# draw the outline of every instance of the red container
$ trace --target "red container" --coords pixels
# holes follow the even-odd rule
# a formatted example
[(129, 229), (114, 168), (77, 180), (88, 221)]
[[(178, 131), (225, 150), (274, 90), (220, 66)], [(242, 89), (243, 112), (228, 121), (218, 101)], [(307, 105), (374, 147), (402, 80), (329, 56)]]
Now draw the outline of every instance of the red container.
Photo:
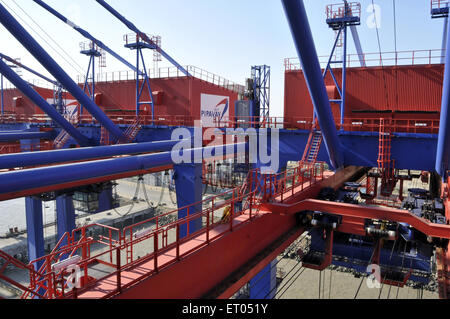
[[(182, 116), (191, 117), (195, 120), (200, 119), (201, 105), (201, 94), (215, 95), (229, 98), (229, 117), (234, 116), (234, 104), (238, 97), (237, 93), (227, 89), (205, 81), (192, 77), (181, 77), (175, 78), (150, 79), (150, 83), (155, 103), (155, 117), (174, 116)], [(110, 82), (101, 82), (96, 84), (96, 90), (102, 94), (101, 107), (111, 114), (125, 113), (132, 114), (135, 112), (136, 99), (136, 81), (128, 80), (130, 81)], [(150, 116), (152, 108), (148, 105), (143, 105), (141, 109), (142, 113)], [(141, 101), (149, 101), (148, 93), (145, 89)]]
[[(346, 118), (378, 118), (383, 117), (406, 118), (439, 118), (442, 94), (444, 65), (428, 65), (424, 66), (417, 65), (413, 66), (396, 66), (361, 68), (348, 68), (347, 73), (346, 109), (345, 114)], [(311, 100), (302, 71), (286, 71), (285, 76), (285, 117), (292, 118), (312, 118), (313, 108)], [(329, 74), (325, 80), (329, 97), (337, 97), (332, 92), (334, 82)], [(332, 103), (332, 109), (336, 120), (340, 119), (340, 105)], [(334, 69), (334, 73), (341, 87), (342, 69)]]
[[(219, 102), (226, 99), (228, 103), (227, 113), (229, 117), (234, 117), (234, 104), (238, 97), (236, 92), (194, 77), (175, 77), (167, 78), (150, 79), (150, 83), (155, 103), (154, 109), (156, 121), (160, 118), (160, 124), (172, 125), (166, 120), (176, 118), (177, 123), (185, 123), (184, 118), (193, 126), (193, 120), (200, 120), (202, 104), (202, 94), (216, 96)], [(95, 103), (99, 106), (110, 116), (117, 118), (121, 117), (129, 120), (134, 118), (136, 103), (136, 82), (132, 80), (101, 82), (96, 83)], [(44, 113), (27, 98), (17, 89), (5, 90), (5, 109), (6, 113), (30, 116)], [(53, 90), (35, 87), (38, 93), (50, 103), (53, 103)], [(64, 94), (68, 106), (79, 105), (70, 94)], [(149, 104), (141, 106), (141, 115), (151, 115), (151, 108)], [(145, 87), (140, 101), (150, 101), (148, 92)], [(224, 109), (224, 105), (220, 105), (222, 109)], [(84, 111), (85, 115), (89, 113)]]
[[(45, 114), (38, 107), (21, 92), (17, 89), (4, 89), (4, 108), (5, 114), (13, 114), (30, 116), (34, 114)], [(53, 104), (53, 90), (47, 89), (46, 88), (32, 87), (48, 102)]]

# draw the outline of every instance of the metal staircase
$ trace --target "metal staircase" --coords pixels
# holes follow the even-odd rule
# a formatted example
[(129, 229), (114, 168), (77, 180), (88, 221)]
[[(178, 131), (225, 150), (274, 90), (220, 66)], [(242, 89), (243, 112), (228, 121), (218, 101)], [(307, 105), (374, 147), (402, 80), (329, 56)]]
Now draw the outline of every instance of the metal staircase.
[(62, 149), (67, 142), (70, 138), (70, 135), (64, 130), (62, 130), (59, 135), (55, 138), (54, 143), (53, 142), (54, 149)]
[(311, 131), (309, 137), (302, 159), (303, 164), (304, 163), (315, 163), (317, 160), (318, 155), (323, 139), (321, 131), (316, 130), (317, 125), (317, 121), (313, 126)]
[(130, 143), (134, 141), (142, 127), (141, 123), (141, 119), (140, 119), (137, 117), (131, 126), (126, 130), (124, 134), (126, 137), (128, 143)]
[[(70, 139), (70, 135), (64, 130), (62, 130), (58, 136), (55, 139), (53, 143), (54, 149), (62, 149), (68, 141)], [(75, 108), (72, 114), (65, 114), (64, 116), (66, 120), (76, 128), (78, 128), (79, 122), (78, 112), (78, 108)]]

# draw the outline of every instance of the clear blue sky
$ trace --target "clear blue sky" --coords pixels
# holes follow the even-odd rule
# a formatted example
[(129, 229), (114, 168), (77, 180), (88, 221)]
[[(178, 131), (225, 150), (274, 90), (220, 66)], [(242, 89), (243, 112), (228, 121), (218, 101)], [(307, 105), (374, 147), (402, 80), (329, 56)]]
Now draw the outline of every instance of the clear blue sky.
[[(147, 33), (161, 35), (164, 49), (182, 65), (194, 65), (244, 85), (245, 78), (250, 76), (251, 65), (269, 64), (272, 69), (272, 96), (271, 115), (276, 116), (283, 116), (284, 73), (283, 60), (287, 57), (296, 57), (296, 52), (280, 0), (107, 0), (111, 5), (135, 23), (138, 28)], [(398, 50), (439, 49), (442, 41), (443, 19), (432, 20), (430, 16), (430, 0), (396, 0), (397, 12), (397, 32)], [(46, 0), (46, 2), (100, 39), (121, 55), (134, 64), (135, 54), (123, 47), (123, 35), (130, 31), (93, 0)], [(79, 42), (85, 41), (79, 34), (55, 18), (30, 0), (14, 0), (85, 70), (87, 67), (87, 58), (79, 54)], [(332, 3), (339, 3), (343, 1), (321, 0), (304, 0), (319, 56), (329, 54), (335, 33), (325, 24), (325, 5)], [(394, 51), (393, 6), (392, 0), (374, 0), (381, 7), (380, 32), (382, 51)], [(43, 69), (4, 28), (0, 25), (0, 52), (13, 57), (20, 57), (23, 63), (45, 73)], [(372, 13), (366, 11), (372, 0), (362, 0), (362, 24), (358, 28), (364, 52), (378, 52), (375, 29), (370, 29), (365, 22)], [(61, 58), (41, 39), (28, 26), (24, 25), (61, 65), (74, 77), (80, 73)], [(37, 32), (42, 33), (16, 5), (13, 0), (1, 0), (28, 22)], [(125, 70), (126, 67), (107, 56), (107, 71)], [(349, 52), (354, 53), (355, 49), (350, 36)], [(148, 67), (152, 67), (152, 54), (148, 52)], [(31, 77), (24, 74), (26, 79)]]

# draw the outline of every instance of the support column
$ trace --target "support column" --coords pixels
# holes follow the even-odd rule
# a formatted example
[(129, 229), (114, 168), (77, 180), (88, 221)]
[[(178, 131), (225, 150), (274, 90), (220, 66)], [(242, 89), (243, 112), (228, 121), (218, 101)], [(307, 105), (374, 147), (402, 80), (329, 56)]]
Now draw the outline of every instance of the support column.
[[(42, 201), (34, 198), (35, 197), (28, 197), (25, 199), (26, 213), (27, 239), (28, 249), (28, 256), (30, 261), (37, 259), (45, 255), (44, 246), (43, 219)], [(35, 266), (36, 270), (42, 266), (42, 261)]]
[(4, 81), (3, 74), (1, 74), (0, 77), (1, 81), (0, 86), (0, 94), (1, 112), (1, 116), (5, 115), (4, 114)]
[(341, 117), (340, 122), (341, 126), (341, 130), (344, 130), (345, 111), (346, 103), (346, 90), (347, 74), (346, 76), (347, 68), (347, 45), (348, 33), (347, 26), (344, 26), (344, 32), (343, 55), (342, 59), (343, 63), (342, 76), (342, 81), (341, 112)]
[(276, 288), (277, 283), (276, 280), (276, 261), (272, 261), (271, 263), (266, 266), (263, 270), (252, 279), (249, 284), (250, 288), (250, 299), (273, 299), (277, 291)]
[(67, 232), (72, 232), (75, 228), (75, 212), (72, 195), (65, 194), (60, 196), (56, 199), (57, 223), (57, 240), (61, 239), (62, 236)]
[[(202, 164), (195, 164), (184, 164), (174, 165), (175, 177), (174, 175), (176, 189), (177, 203), (179, 209), (196, 203), (200, 204), (183, 209), (178, 212), (178, 218), (180, 219), (199, 212), (202, 210), (201, 200), (202, 202)], [(186, 237), (189, 234), (191, 234), (198, 230), (202, 227), (202, 219), (200, 218), (194, 220), (189, 223), (189, 233), (187, 227), (187, 223), (180, 227), (180, 238)]]
[(113, 201), (112, 199), (113, 195), (112, 191), (112, 187), (109, 187), (105, 189), (99, 194), (99, 208), (98, 212), (102, 212), (107, 211), (113, 209)]

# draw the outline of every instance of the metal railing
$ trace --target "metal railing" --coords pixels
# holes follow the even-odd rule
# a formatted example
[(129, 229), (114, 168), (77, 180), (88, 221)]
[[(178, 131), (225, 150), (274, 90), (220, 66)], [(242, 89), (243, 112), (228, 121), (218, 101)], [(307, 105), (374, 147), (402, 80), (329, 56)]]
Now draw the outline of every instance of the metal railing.
[(42, 141), (39, 143), (23, 143), (19, 144), (7, 143), (6, 144), (0, 143), (0, 155), (7, 154), (11, 154), (23, 152), (30, 152), (45, 151), (52, 150), (53, 148), (53, 143), (49, 141)]
[[(251, 127), (256, 128), (276, 128), (281, 129), (304, 130), (310, 131), (314, 124), (312, 118), (302, 117), (270, 117), (263, 119), (259, 117), (235, 117), (237, 116), (214, 121), (214, 127), (229, 128), (247, 128)], [(390, 119), (394, 133), (413, 133), (438, 134), (440, 121), (437, 119), (429, 119), (425, 120), (417, 119)], [(173, 126), (186, 126), (193, 127), (198, 119), (191, 116), (175, 115), (162, 115), (156, 116), (153, 120), (151, 115), (139, 115), (140, 125)], [(380, 118), (346, 118), (341, 126), (340, 121), (335, 121), (336, 127), (347, 131), (355, 132), (359, 131), (368, 132), (378, 132), (380, 125)], [(46, 124), (50, 125), (52, 121), (48, 116), (40, 114), (30, 116), (21, 114), (7, 114), (0, 117), (0, 123), (33, 123)], [(110, 119), (116, 124), (121, 125), (133, 125), (136, 120), (136, 115), (109, 115)], [(78, 124), (98, 124), (96, 120), (90, 115), (85, 115), (78, 117)]]
[[(361, 55), (355, 54), (349, 54), (347, 57), (347, 67), (360, 67), (361, 63), (361, 57), (367, 67), (391, 66), (424, 65), (441, 64), (441, 60), (446, 54), (446, 50), (438, 49), (426, 50), (404, 51), (391, 52), (373, 53), (365, 53)], [(286, 58), (284, 63), (286, 72), (301, 70), (301, 65), (298, 58)], [(319, 61), (322, 68), (326, 67), (330, 56), (319, 56)], [(334, 55), (331, 61), (338, 61), (342, 60), (342, 56)]]
[(449, 7), (450, 1), (448, 0), (431, 0), (431, 9), (440, 9)]
[(335, 4), (327, 5), (326, 10), (327, 19), (337, 19), (341, 18), (354, 16), (355, 17), (360, 17), (361, 15), (361, 4), (356, 2), (352, 2), (354, 3), (348, 3), (347, 6), (344, 3), (340, 4)]
[[(192, 76), (196, 78), (224, 88), (240, 94), (243, 94), (245, 90), (244, 86), (228, 80), (220, 76), (197, 67), (193, 66), (186, 66), (185, 68)], [(113, 83), (117, 82), (135, 80), (136, 78), (136, 72), (128, 70), (126, 71), (119, 71), (100, 73), (96, 74), (96, 81), (99, 82)], [(152, 79), (167, 78), (173, 78), (186, 77), (186, 75), (177, 68), (172, 66), (168, 67), (162, 67), (155, 69), (148, 69), (148, 77)], [(86, 75), (78, 75), (77, 79), (78, 83), (84, 83), (86, 79)]]
[[(390, 119), (390, 126), (392, 130), (392, 133), (412, 133), (435, 134), (439, 134), (439, 120), (422, 120), (400, 119)], [(375, 119), (345, 119), (343, 125), (336, 123), (337, 128), (345, 131), (349, 131), (356, 132), (356, 131), (373, 132), (379, 133), (381, 119)]]
[[(261, 176), (258, 170), (249, 171), (246, 187), (238, 187), (221, 194), (210, 197), (200, 202), (166, 213), (151, 218), (130, 226), (125, 227), (122, 231), (116, 228), (96, 224), (82, 227), (64, 235), (51, 254), (33, 261), (29, 265), (42, 264), (37, 273), (31, 273), (32, 279), (29, 291), (41, 291), (44, 298), (76, 298), (84, 292), (91, 290), (93, 286), (106, 279), (115, 279), (116, 286), (109, 291), (104, 291), (103, 299), (110, 297), (156, 273), (160, 270), (177, 262), (184, 257), (206, 246), (212, 241), (224, 236), (237, 227), (236, 221), (240, 225), (251, 222), (260, 215), (259, 206), (264, 200), (272, 200), (276, 197), (281, 202), (291, 197), (298, 191), (312, 186), (323, 179), (324, 163), (314, 165), (302, 164), (298, 167), (279, 174)], [(68, 289), (67, 280), (68, 273), (65, 268), (57, 269), (54, 265), (65, 259), (70, 259), (76, 256), (75, 264), (88, 280), (84, 280), (82, 289)], [(123, 272), (143, 263), (149, 264), (149, 270), (130, 282), (123, 284), (121, 278)], [(97, 278), (88, 277), (90, 267), (99, 263), (106, 266), (108, 270), (102, 270), (105, 274)], [(95, 238), (89, 235), (89, 230), (94, 227), (99, 227), (104, 231)], [(187, 251), (180, 247), (188, 241), (195, 245)], [(201, 226), (191, 233), (192, 221), (198, 221)], [(178, 219), (179, 211), (186, 212), (186, 217)], [(166, 258), (169, 250), (173, 252), (172, 258)], [(94, 244), (104, 248), (92, 250)], [(27, 299), (30, 295), (28, 291), (22, 297)], [(190, 234), (182, 238), (181, 231)], [(199, 240), (192, 241), (193, 237)]]

